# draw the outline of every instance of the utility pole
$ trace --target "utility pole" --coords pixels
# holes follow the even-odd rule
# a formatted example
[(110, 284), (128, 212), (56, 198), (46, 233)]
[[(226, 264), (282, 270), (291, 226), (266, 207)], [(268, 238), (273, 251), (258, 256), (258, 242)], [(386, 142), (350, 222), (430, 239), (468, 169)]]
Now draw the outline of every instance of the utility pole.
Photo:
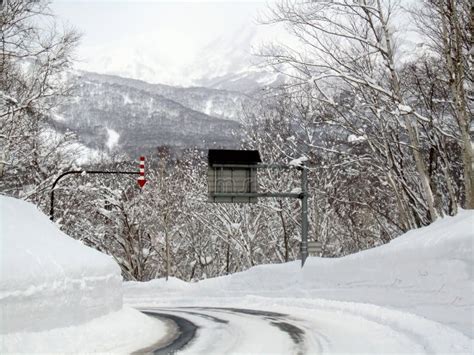
[(167, 228), (166, 229), (165, 234), (166, 252), (166, 280), (167, 282), (170, 274), (170, 255), (169, 238)]
[(301, 182), (302, 194), (301, 199), (302, 203), (301, 224), (301, 266), (303, 267), (305, 262), (308, 255), (308, 187), (307, 170), (305, 165), (303, 162), (301, 169)]

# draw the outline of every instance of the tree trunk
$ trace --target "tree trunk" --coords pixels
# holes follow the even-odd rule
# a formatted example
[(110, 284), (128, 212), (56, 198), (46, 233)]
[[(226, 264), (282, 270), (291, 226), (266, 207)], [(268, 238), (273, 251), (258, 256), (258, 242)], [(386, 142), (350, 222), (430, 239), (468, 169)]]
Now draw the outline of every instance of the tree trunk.
[[(464, 65), (462, 49), (462, 38), (456, 1), (454, 0), (448, 0), (446, 3), (446, 8), (442, 7), (441, 12), (444, 54), (448, 70), (450, 88), (453, 98), (454, 104), (454, 108), (460, 131), (461, 138), (465, 199), (464, 208), (469, 209), (474, 209), (474, 192), (473, 161), (473, 151), (470, 136), (470, 124), (471, 119), (467, 110), (467, 104), (466, 95), (464, 87), (465, 79)], [(474, 7), (471, 5), (471, 22), (470, 26), (471, 36), (471, 43), (473, 35)]]
[[(425, 163), (421, 154), (417, 130), (411, 120), (411, 115), (407, 114), (405, 117), (404, 121), (409, 137), (412, 152), (415, 160), (416, 168), (420, 178), (425, 198), (428, 204), (429, 216), (430, 221), (433, 222), (437, 219), (438, 215), (434, 203), (434, 198), (426, 168)], [(387, 66), (390, 72), (391, 78), (391, 83), (395, 98), (398, 102), (398, 104), (403, 104), (403, 100), (400, 89), (400, 82), (395, 67), (394, 55), (392, 50), (391, 35), (389, 31), (388, 24), (383, 12), (380, 0), (377, 0), (377, 5), (379, 14), (379, 18), (382, 25), (383, 34), (385, 39)]]

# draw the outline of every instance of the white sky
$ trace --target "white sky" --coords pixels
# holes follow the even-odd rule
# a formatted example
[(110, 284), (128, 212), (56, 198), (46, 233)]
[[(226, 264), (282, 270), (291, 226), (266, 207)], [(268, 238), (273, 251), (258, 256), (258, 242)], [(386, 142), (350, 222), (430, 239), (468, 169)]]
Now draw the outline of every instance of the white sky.
[(148, 33), (168, 33), (190, 38), (200, 38), (200, 42), (213, 39), (237, 30), (243, 26), (254, 25), (259, 14), (266, 9), (267, 4), (276, 0), (260, 1), (248, 1), (244, 0), (236, 1), (221, 0), (207, 1), (192, 0), (184, 1), (179, 0), (169, 1), (142, 1), (132, 0), (124, 1), (102, 0), (58, 0), (53, 2), (52, 9), (62, 20), (77, 28), (83, 34), (82, 45), (86, 47), (106, 45), (121, 40), (126, 37), (142, 36)]
[(180, 85), (190, 85), (194, 79), (210, 75), (218, 69), (209, 67), (219, 64), (223, 75), (226, 70), (239, 70), (235, 63), (247, 63), (258, 21), (268, 9), (268, 5), (278, 0), (234, 1), (219, 0), (209, 1), (158, 1), (68, 0), (55, 0), (51, 7), (61, 21), (79, 30), (83, 36), (76, 54), (78, 68), (96, 72), (113, 74), (155, 82)]
[[(83, 35), (82, 40), (77, 52), (77, 68), (103, 73), (115, 74), (140, 79), (171, 84), (187, 85), (196, 79), (214, 74), (223, 75), (227, 72), (243, 70), (246, 63), (250, 63), (250, 55), (261, 42), (272, 43), (280, 41), (294, 45), (294, 40), (285, 37), (285, 33), (270, 26), (258, 26), (258, 19), (264, 17), (270, 6), (280, 0), (175, 0), (171, 1), (157, 0), (55, 0), (52, 5), (53, 11), (65, 22), (78, 29)], [(410, 3), (417, 0), (400, 0), (404, 3)], [(404, 35), (404, 39), (412, 36)], [(239, 61), (245, 64), (239, 66)]]

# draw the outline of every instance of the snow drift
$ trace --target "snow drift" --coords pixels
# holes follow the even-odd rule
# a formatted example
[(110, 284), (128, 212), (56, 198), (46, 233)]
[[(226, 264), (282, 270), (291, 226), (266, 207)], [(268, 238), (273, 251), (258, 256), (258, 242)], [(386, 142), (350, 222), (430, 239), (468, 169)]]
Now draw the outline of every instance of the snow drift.
[(131, 353), (146, 348), (154, 343), (167, 333), (167, 326), (156, 318), (148, 317), (130, 307), (123, 307), (122, 309), (93, 319), (87, 322), (68, 327), (58, 328), (37, 332), (24, 332), (0, 334), (0, 353), (5, 354), (10, 353), (37, 354), (41, 353), (52, 354), (69, 354), (108, 353)]
[(43, 214), (33, 204), (0, 195), (0, 353), (52, 353), (133, 352), (151, 345), (167, 333), (167, 326), (159, 320), (146, 316), (130, 307), (122, 307), (122, 280), (120, 269), (112, 258), (88, 247), (64, 234)]
[(122, 305), (122, 279), (119, 266), (109, 257), (100, 253), (65, 235), (44, 215), (31, 204), (11, 198), (2, 196), (0, 200), (1, 221), (0, 228), (1, 243), (0, 248), (0, 311), (2, 318), (0, 333), (6, 333), (20, 331), (35, 331), (67, 326), (84, 322), (120, 309)]

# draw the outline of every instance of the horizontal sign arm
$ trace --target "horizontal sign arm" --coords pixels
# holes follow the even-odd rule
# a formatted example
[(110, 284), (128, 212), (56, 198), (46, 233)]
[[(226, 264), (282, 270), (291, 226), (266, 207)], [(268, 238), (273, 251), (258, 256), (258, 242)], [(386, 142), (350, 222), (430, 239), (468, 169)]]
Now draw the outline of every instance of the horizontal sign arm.
[(274, 192), (276, 193), (266, 192), (268, 193), (262, 192), (264, 193), (210, 193), (211, 198), (212, 197), (251, 197), (274, 198), (296, 198), (301, 199), (304, 197), (304, 193), (282, 193)]
[(259, 169), (286, 169), (284, 170), (295, 169), (301, 170), (305, 167), (301, 166), (298, 166), (278, 164), (225, 164), (211, 164), (213, 165), (209, 165), (213, 168), (238, 168)]
[(58, 182), (64, 177), (68, 175), (77, 174), (116, 174), (135, 175), (141, 173), (138, 171), (114, 171), (92, 170), (70, 170), (72, 171), (67, 171), (58, 176), (55, 180), (52, 186), (50, 194), (50, 220), (53, 221), (54, 219), (54, 196), (55, 188)]

